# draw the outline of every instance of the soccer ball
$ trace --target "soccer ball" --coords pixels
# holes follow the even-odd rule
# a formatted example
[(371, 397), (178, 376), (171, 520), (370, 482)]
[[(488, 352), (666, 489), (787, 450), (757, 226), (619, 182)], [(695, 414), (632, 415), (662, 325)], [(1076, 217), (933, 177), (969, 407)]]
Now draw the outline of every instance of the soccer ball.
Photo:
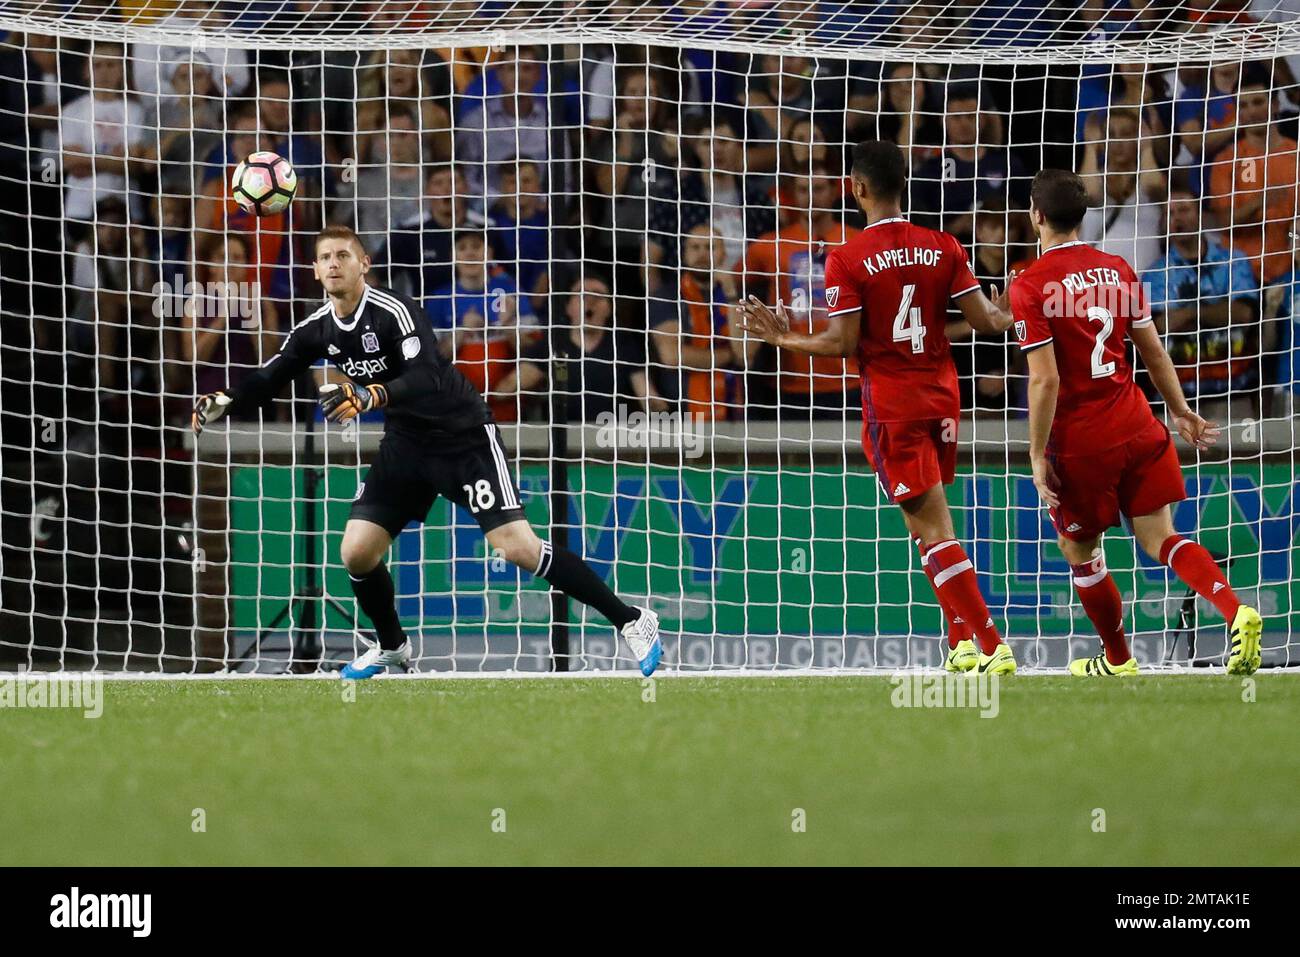
[(232, 177), (231, 188), (234, 199), (242, 209), (258, 216), (270, 216), (283, 212), (294, 198), (297, 184), (297, 175), (291, 164), (277, 153), (269, 151), (259, 151), (251, 154), (238, 164)]

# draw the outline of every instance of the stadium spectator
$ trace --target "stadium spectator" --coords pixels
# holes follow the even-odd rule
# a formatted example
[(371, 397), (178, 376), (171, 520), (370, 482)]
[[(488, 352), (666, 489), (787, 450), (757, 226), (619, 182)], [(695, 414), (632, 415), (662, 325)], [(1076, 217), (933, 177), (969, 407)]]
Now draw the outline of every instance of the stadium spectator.
[(129, 194), (128, 173), (144, 171), (143, 148), (146, 142), (144, 106), (125, 87), (125, 47), (120, 43), (97, 41), (86, 60), (85, 76), (88, 92), (66, 104), (61, 112), (59, 130), (62, 150), (65, 191), (64, 214), (73, 233), (84, 233), (88, 229), (98, 203), (114, 197), (127, 206), (132, 218), (139, 218), (144, 211), (138, 195)]
[(386, 284), (419, 301), (427, 299), (434, 291), (453, 282), (454, 233), (466, 227), (493, 229), (495, 222), (481, 214), (468, 202), (464, 178), (458, 169), (448, 165), (439, 165), (431, 170), (426, 189), (427, 202), (424, 213), (404, 221), (391, 231), (386, 245), (374, 262), (380, 275), (387, 274)]
[(1177, 160), (1184, 165), (1196, 165), (1198, 172), (1190, 184), (1199, 195), (1204, 187), (1199, 174), (1200, 165), (1204, 159), (1216, 155), (1233, 140), (1237, 104), (1243, 65), (1239, 62), (1226, 62), (1208, 66), (1181, 66), (1177, 74), (1180, 86), (1174, 106), (1174, 121), (1181, 150)]
[(1291, 243), (1289, 232), (1297, 210), (1296, 197), (1298, 169), (1296, 140), (1282, 136), (1273, 118), (1273, 95), (1264, 83), (1251, 80), (1244, 85), (1237, 106), (1237, 123), (1242, 132), (1238, 141), (1223, 148), (1213, 159), (1209, 177), (1211, 206), (1224, 226), (1230, 228), (1232, 245), (1250, 257), (1256, 274), (1266, 285), (1274, 282), (1291, 269)]
[(379, 164), (385, 160), (385, 135), (397, 116), (411, 117), (422, 139), (422, 155), (433, 162), (448, 162), (452, 159), (451, 84), (451, 65), (432, 51), (425, 52), (423, 61), (420, 50), (376, 50), (370, 54), (358, 80), (356, 111), (356, 128), (358, 132), (358, 154), (363, 164)]
[(154, 282), (143, 242), (143, 230), (128, 227), (127, 208), (122, 200), (112, 195), (99, 201), (93, 213), (94, 229), (76, 246), (72, 288), (76, 297), (70, 352), (90, 361), (89, 366), (69, 376), (69, 380), (107, 390), (127, 391), (138, 386), (161, 390), (161, 383), (155, 379), (150, 383), (136, 379), (137, 361), (156, 357), (159, 347), (157, 334), (149, 335), (148, 330), (160, 326), (150, 295)]
[(280, 324), (275, 304), (262, 296), (251, 261), (248, 237), (238, 233), (206, 235), (196, 253), (196, 291), (185, 301), (179, 338), (180, 356), (192, 369), (192, 381), (186, 385), (184, 394), (200, 395), (233, 386), (277, 351), (280, 345)]
[[(780, 144), (787, 139), (791, 126), (798, 121), (812, 118), (814, 100), (811, 77), (814, 61), (806, 57), (786, 57), (764, 53), (754, 58), (755, 69), (750, 75), (745, 93), (747, 154), (750, 168), (757, 171), (772, 171), (777, 169)], [(818, 107), (826, 106), (819, 100)]]
[[(134, 44), (131, 53), (133, 86), (144, 100), (152, 104), (155, 99), (169, 96), (168, 83), (170, 72), (177, 63), (188, 62), (195, 53), (204, 34), (224, 34), (228, 27), (228, 20), (217, 0), (188, 0), (175, 6), (174, 10), (153, 24), (157, 29), (195, 36), (196, 42), (179, 45)], [(223, 45), (205, 44), (204, 48), (213, 60), (218, 96), (235, 97), (243, 94), (251, 79), (248, 51)], [(162, 103), (152, 108), (161, 111)]]
[[(978, 205), (992, 198), (1000, 199), (1011, 208), (1027, 208), (1028, 181), (1022, 162), (1003, 146), (997, 144), (999, 119), (993, 114), (981, 114), (979, 87), (970, 83), (949, 88), (944, 118), (946, 145), (942, 153), (922, 162), (910, 183), (912, 218), (917, 224), (950, 232), (969, 244), (973, 225), (973, 213)], [(985, 133), (981, 133), (981, 117), (987, 117)]]
[(531, 298), (534, 310), (544, 309), (549, 287), (548, 264), (570, 258), (562, 234), (551, 230), (551, 216), (539, 166), (532, 160), (502, 163), (498, 176), (500, 194), (491, 212), (496, 225), (493, 241), (498, 263), (513, 275), (521, 293)]
[[(485, 329), (537, 325), (529, 297), (520, 295), (513, 279), (504, 271), (492, 271), (494, 251), (486, 233), (480, 229), (463, 229), (456, 232), (455, 239), (454, 281), (436, 290), (423, 304), (435, 330), (455, 332), (455, 342), (460, 343), (463, 333), (481, 338)], [(452, 337), (442, 337), (439, 344), (445, 344), (447, 355), (460, 354), (452, 345)]]
[(1146, 269), (1159, 257), (1164, 230), (1163, 203), (1167, 188), (1165, 177), (1154, 156), (1151, 139), (1140, 135), (1139, 115), (1133, 109), (1110, 112), (1107, 121), (1104, 153), (1101, 145), (1100, 120), (1091, 122), (1079, 172), (1088, 190), (1090, 207), (1080, 229), (1081, 237), (1104, 252), (1121, 256), (1139, 273)]
[[(820, 168), (813, 175), (793, 174), (783, 177), (779, 196), (781, 229), (762, 235), (748, 246), (744, 264), (744, 295), (755, 295), (768, 304), (785, 303), (790, 311), (792, 328), (815, 332), (827, 326), (823, 275), (828, 247), (843, 244), (860, 231), (844, 225), (837, 217), (835, 195), (839, 181)], [(811, 408), (813, 417), (841, 418), (847, 405), (857, 401), (845, 391), (856, 393), (856, 380), (847, 379), (845, 361), (783, 352), (779, 358), (780, 407), (787, 411)], [(770, 415), (777, 405), (770, 391), (770, 373), (779, 367), (770, 347), (752, 340), (745, 364), (751, 371), (747, 395), (758, 399), (750, 405), (752, 415)]]
[(224, 121), (220, 113), (211, 61), (205, 54), (195, 52), (189, 61), (172, 61), (166, 67), (168, 96), (158, 100), (158, 113), (148, 126), (158, 131), (158, 140), (142, 144), (144, 155), (158, 161), (159, 187), (163, 193), (188, 197), (196, 195), (202, 190), (203, 175), (197, 164), (221, 145)]
[(205, 232), (242, 233), (255, 236), (253, 262), (263, 289), (271, 294), (277, 269), (281, 262), (288, 230), (288, 213), (259, 217), (242, 209), (231, 196), (228, 185), (239, 160), (258, 149), (258, 118), (255, 106), (247, 105), (236, 111), (232, 119), (227, 145), (219, 146), (210, 156), (205, 165), (206, 178), (201, 196), (195, 200), (195, 216), (196, 244)]
[[(370, 152), (358, 168), (352, 188), (357, 232), (368, 249), (386, 240), (392, 224), (404, 222), (420, 216), (422, 208), (422, 189), (425, 177), (422, 160), (421, 139), (412, 113), (394, 112), (388, 116), (388, 128), (365, 139)], [(350, 208), (353, 204), (345, 199), (343, 204)]]
[(1257, 380), (1259, 282), (1251, 268), (1249, 258), (1240, 251), (1222, 244), (1213, 233), (1203, 230), (1200, 201), (1181, 186), (1172, 191), (1168, 206), (1168, 252), (1140, 277), (1150, 291), (1150, 307), (1175, 366), (1185, 394), (1203, 417), (1225, 424), (1248, 413), (1228, 406), (1229, 395), (1251, 387)]
[(515, 402), (547, 388), (549, 369), (553, 360), (569, 360), (567, 384), (553, 383), (568, 395), (567, 415), (570, 422), (593, 422), (602, 413), (617, 415), (620, 406), (659, 410), (667, 407), (646, 375), (646, 357), (643, 343), (627, 330), (613, 328), (613, 300), (608, 282), (590, 275), (574, 282), (567, 295), (562, 310), (555, 313), (559, 317), (558, 332), (549, 342), (543, 339), (525, 349), (517, 370), (500, 380), (491, 398), (498, 401)]
[(499, 192), (498, 165), (507, 159), (524, 158), (535, 160), (544, 169), (549, 154), (550, 120), (546, 98), (532, 93), (538, 83), (541, 72), (537, 50), (532, 47), (508, 47), (489, 57), (500, 91), (487, 94), (482, 101), (466, 109), (457, 126), (456, 139), (457, 161), (463, 162), (469, 189), (476, 195), (486, 195), (491, 201)]
[(738, 402), (736, 375), (728, 371), (735, 365), (728, 314), (740, 297), (735, 274), (725, 269), (726, 246), (721, 236), (704, 223), (691, 229), (682, 244), (678, 309), (653, 325), (651, 341), (657, 361), (663, 366), (655, 380), (665, 400), (679, 403), (681, 413), (694, 419), (713, 420), (727, 419)]
[(735, 125), (727, 120), (719, 119), (701, 129), (683, 154), (690, 156), (696, 169), (701, 173), (703, 195), (695, 206), (684, 197), (682, 216), (683, 233), (704, 222), (722, 237), (726, 251), (723, 260), (728, 267), (734, 267), (743, 260), (747, 239), (774, 228), (770, 198), (763, 189), (761, 178), (748, 175), (745, 146)]
[(943, 136), (941, 86), (931, 83), (916, 63), (893, 64), (883, 75), (883, 104), (875, 123), (860, 121), (856, 127), (860, 134), (849, 138), (850, 143), (861, 139), (878, 138), (896, 142), (908, 155), (914, 169), (928, 158), (926, 153), (937, 150)]
[[(1008, 372), (1011, 366), (1011, 348), (1005, 337), (976, 336), (966, 321), (948, 323), (947, 332), (953, 346), (952, 352), (959, 374), (963, 409), (1002, 412), (1008, 406)], [(1000, 290), (1005, 289), (1008, 272), (1008, 213), (1000, 200), (994, 198), (979, 208), (975, 215), (975, 237), (973, 271), (985, 290), (994, 285)]]
[(642, 245), (646, 241), (649, 222), (647, 207), (659, 203), (673, 203), (677, 200), (678, 136), (659, 95), (657, 73), (636, 69), (621, 74), (615, 130), (592, 130), (587, 154), (592, 159), (591, 189), (587, 196), (586, 237), (597, 257), (614, 265), (616, 286), (621, 296), (639, 287), (641, 281)]
[[(1265, 357), (1267, 377), (1276, 387), (1276, 399), (1270, 413), (1273, 417), (1290, 418), (1300, 410), (1300, 241), (1294, 247), (1292, 269), (1279, 278), (1275, 286), (1279, 293), (1277, 305), (1266, 314), (1274, 318), (1262, 326), (1261, 355)], [(1293, 234), (1300, 237), (1300, 220), (1293, 225)]]

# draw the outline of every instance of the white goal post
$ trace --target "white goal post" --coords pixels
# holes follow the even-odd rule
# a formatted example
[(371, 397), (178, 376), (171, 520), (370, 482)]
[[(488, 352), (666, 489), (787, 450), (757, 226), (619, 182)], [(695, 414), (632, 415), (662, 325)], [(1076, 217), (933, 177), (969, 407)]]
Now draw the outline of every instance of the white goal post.
[[(378, 416), (346, 429), (318, 421), (312, 372), (260, 416), (220, 423), (196, 441), (188, 427), (193, 397), (246, 376), (322, 298), (311, 271), (312, 237), (327, 222), (353, 226), (373, 258), (373, 276), (420, 301), (455, 364), (486, 393), (505, 433), (527, 516), (543, 536), (565, 541), (623, 596), (662, 615), (669, 671), (894, 669), (940, 665), (945, 627), (900, 518), (865, 461), (856, 367), (799, 358), (732, 334), (733, 304), (747, 294), (788, 304), (803, 329), (823, 327), (825, 254), (865, 225), (845, 185), (849, 150), (863, 138), (897, 141), (909, 158), (908, 216), (959, 236), (982, 283), (999, 286), (1037, 255), (1026, 214), (1029, 182), (1040, 168), (1069, 167), (1083, 174), (1092, 201), (1083, 238), (1128, 259), (1148, 287), (1165, 343), (1196, 406), (1225, 424), (1217, 449), (1181, 450), (1189, 498), (1175, 508), (1175, 524), (1222, 559), (1233, 587), (1264, 613), (1266, 666), (1300, 665), (1296, 453), (1300, 315), (1300, 4), (1283, 0), (875, 3), (796, 0), (261, 2), (0, 0), (0, 668), (165, 672), (325, 670), (355, 653), (355, 606), (338, 554), (342, 526), (383, 427)], [(948, 496), (992, 614), (1025, 666), (1055, 669), (1097, 645), (1028, 474), (1024, 362), (1008, 343), (950, 325), (962, 388), (959, 475)], [(397, 540), (389, 561), (420, 672), (605, 670), (635, 667), (608, 624), (487, 551), (474, 519), (442, 502)], [(1155, 669), (1219, 665), (1225, 649), (1222, 619), (1116, 528), (1104, 543), (1139, 661)], [(229, 199), (232, 166), (255, 149), (282, 153), (298, 171), (298, 195), (287, 213), (256, 220)]]

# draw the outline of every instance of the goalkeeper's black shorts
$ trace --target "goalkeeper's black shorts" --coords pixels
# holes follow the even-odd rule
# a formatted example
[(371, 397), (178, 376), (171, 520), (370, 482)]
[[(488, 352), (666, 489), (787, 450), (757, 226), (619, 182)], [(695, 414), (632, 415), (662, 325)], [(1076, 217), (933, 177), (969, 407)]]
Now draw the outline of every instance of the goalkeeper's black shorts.
[(382, 440), (377, 454), (357, 491), (349, 516), (383, 526), (394, 539), (411, 522), (423, 523), (439, 495), (470, 512), (485, 533), (524, 517), (515, 480), (496, 423), (483, 424), (481, 441), (458, 442), (451, 448), (435, 447), (403, 433), (387, 433)]

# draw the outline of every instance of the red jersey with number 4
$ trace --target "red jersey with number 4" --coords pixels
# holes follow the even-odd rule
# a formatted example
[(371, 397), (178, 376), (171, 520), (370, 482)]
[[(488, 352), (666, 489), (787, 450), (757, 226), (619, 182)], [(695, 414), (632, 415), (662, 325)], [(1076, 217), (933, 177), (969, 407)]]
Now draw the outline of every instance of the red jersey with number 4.
[(1050, 449), (1057, 455), (1087, 454), (1112, 448), (1135, 437), (1154, 420), (1148, 401), (1136, 383), (1127, 356), (1126, 339), (1130, 328), (1151, 323), (1148, 303), (1133, 268), (1121, 257), (1106, 254), (1079, 240), (1050, 248), (1013, 281), (1009, 293), (1017, 339), (1024, 353), (1052, 343), (1060, 381), (1056, 411), (1050, 438)]
[(825, 288), (829, 316), (844, 315), (861, 309), (860, 336), (857, 349), (864, 415), (868, 422), (891, 422), (956, 417), (961, 410), (957, 375), (945, 329), (949, 300), (980, 289), (961, 243), (951, 235), (911, 224), (901, 217), (874, 222), (846, 244), (836, 247), (827, 258)]

